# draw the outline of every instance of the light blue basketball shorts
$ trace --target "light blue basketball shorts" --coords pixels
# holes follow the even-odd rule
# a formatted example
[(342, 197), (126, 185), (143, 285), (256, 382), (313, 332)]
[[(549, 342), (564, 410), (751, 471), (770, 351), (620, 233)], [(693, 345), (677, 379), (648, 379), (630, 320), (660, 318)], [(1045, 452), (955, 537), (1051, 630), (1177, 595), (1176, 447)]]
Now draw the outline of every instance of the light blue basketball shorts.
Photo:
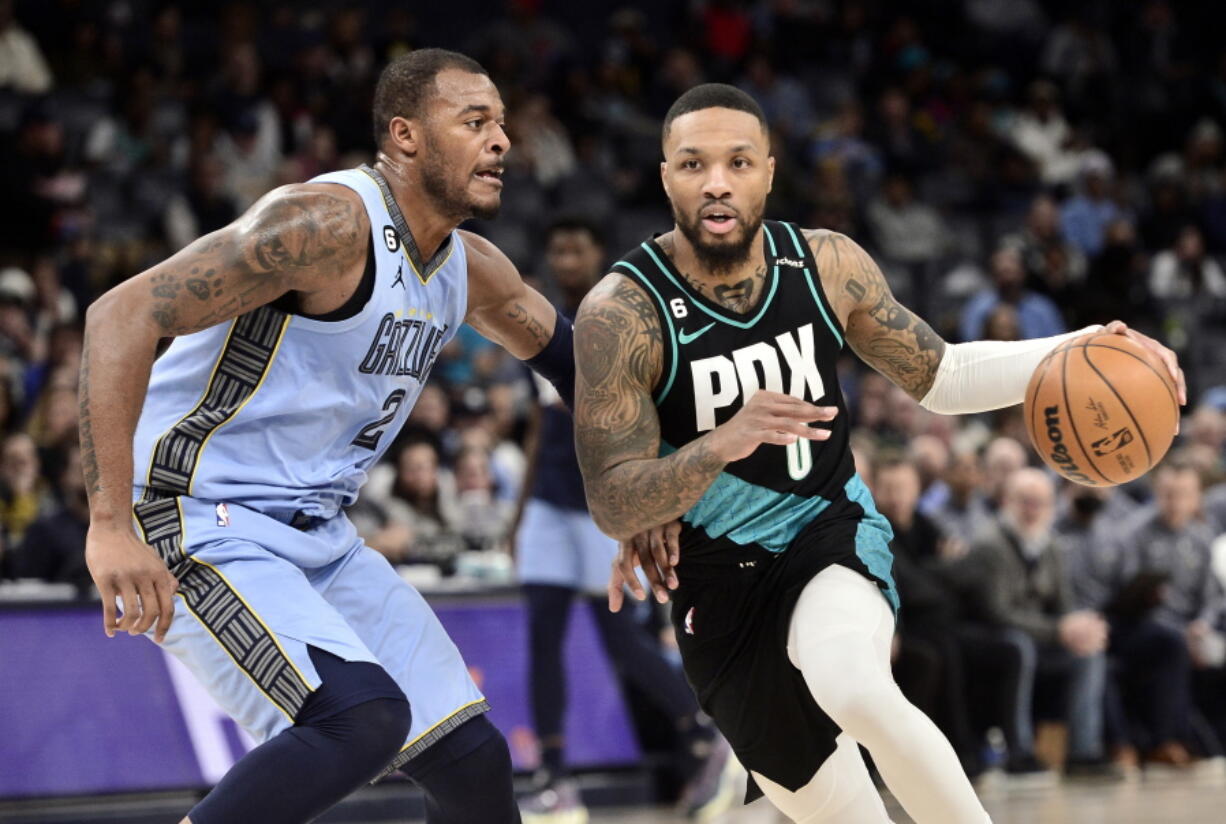
[(604, 593), (607, 588), (612, 563), (618, 552), (618, 542), (603, 534), (586, 511), (562, 508), (538, 499), (531, 499), (526, 502), (517, 536), (517, 570), (520, 583), (545, 584), (569, 587), (587, 594)]
[(352, 524), (343, 514), (303, 531), (236, 504), (220, 504), (187, 497), (170, 497), (136, 503), (134, 509), (141, 532), (179, 579), (173, 622), (162, 647), (182, 661), (216, 700), (259, 743), (290, 727), (308, 695), (322, 684), (306, 649), (309, 644), (346, 660), (378, 663), (391, 675), (411, 703), (412, 725), (405, 745), (383, 774), (397, 769), (464, 722), (489, 709), (456, 648), (421, 595), (400, 578), (385, 558), (362, 542)]

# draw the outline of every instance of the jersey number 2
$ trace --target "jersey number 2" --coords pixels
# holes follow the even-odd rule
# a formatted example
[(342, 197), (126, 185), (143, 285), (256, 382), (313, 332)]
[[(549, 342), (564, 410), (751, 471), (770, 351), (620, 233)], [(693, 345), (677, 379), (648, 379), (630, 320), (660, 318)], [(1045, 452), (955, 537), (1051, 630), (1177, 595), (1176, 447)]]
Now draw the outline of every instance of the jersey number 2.
[(375, 450), (388, 425), (395, 417), (407, 392), (403, 389), (395, 389), (384, 401), (382, 409), (388, 413), (383, 417), (365, 426), (353, 440), (352, 444), (366, 449)]

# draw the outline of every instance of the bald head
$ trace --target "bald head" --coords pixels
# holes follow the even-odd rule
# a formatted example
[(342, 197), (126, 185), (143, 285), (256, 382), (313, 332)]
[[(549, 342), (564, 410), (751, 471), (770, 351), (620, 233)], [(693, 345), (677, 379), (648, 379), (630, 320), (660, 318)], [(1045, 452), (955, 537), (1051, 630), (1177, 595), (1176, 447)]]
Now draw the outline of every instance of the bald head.
[(1039, 538), (1049, 531), (1054, 517), (1055, 488), (1050, 476), (1041, 470), (1030, 468), (1022, 468), (1011, 473), (1005, 480), (1002, 508), (1007, 517), (1024, 537), (1031, 540)]

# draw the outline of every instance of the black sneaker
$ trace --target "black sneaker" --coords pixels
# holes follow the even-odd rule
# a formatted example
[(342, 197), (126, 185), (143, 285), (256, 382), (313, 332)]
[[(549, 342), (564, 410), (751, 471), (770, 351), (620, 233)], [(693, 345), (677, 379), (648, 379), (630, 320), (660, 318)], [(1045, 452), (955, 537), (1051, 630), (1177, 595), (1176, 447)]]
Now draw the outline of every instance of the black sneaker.
[(1069, 759), (1064, 766), (1064, 774), (1067, 779), (1109, 782), (1116, 782), (1125, 780), (1127, 776), (1125, 769), (1121, 765), (1106, 759)]
[(1040, 762), (1032, 755), (1024, 755), (1010, 758), (1005, 763), (1005, 771), (1010, 782), (1034, 786), (1044, 786), (1057, 784), (1057, 777), (1055, 772)]

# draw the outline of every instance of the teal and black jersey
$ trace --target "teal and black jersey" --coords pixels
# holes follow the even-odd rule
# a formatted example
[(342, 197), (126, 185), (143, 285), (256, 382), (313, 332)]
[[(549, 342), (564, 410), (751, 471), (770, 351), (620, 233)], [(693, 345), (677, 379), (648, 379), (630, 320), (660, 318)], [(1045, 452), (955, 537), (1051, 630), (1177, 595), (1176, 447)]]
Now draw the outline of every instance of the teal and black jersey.
[[(690, 287), (655, 241), (649, 239), (614, 265), (613, 270), (631, 278), (653, 297), (664, 339), (662, 372), (653, 394), (661, 425), (661, 454), (668, 454), (730, 419), (759, 388), (788, 394), (818, 405), (838, 407), (839, 413), (831, 423), (815, 424), (831, 428), (831, 438), (821, 443), (802, 440), (789, 446), (762, 444), (747, 458), (730, 464), (683, 519), (689, 544), (706, 544), (710, 548), (754, 545), (776, 554), (786, 549), (805, 526), (819, 517), (833, 502), (850, 500), (888, 531), (888, 524), (876, 511), (866, 487), (857, 476), (850, 448), (848, 416), (835, 365), (844, 343), (844, 333), (821, 285), (814, 257), (798, 226), (766, 220), (763, 224), (763, 250), (767, 272), (762, 299), (744, 315), (719, 306)], [(889, 557), (882, 545), (882, 562), (888, 572)]]

